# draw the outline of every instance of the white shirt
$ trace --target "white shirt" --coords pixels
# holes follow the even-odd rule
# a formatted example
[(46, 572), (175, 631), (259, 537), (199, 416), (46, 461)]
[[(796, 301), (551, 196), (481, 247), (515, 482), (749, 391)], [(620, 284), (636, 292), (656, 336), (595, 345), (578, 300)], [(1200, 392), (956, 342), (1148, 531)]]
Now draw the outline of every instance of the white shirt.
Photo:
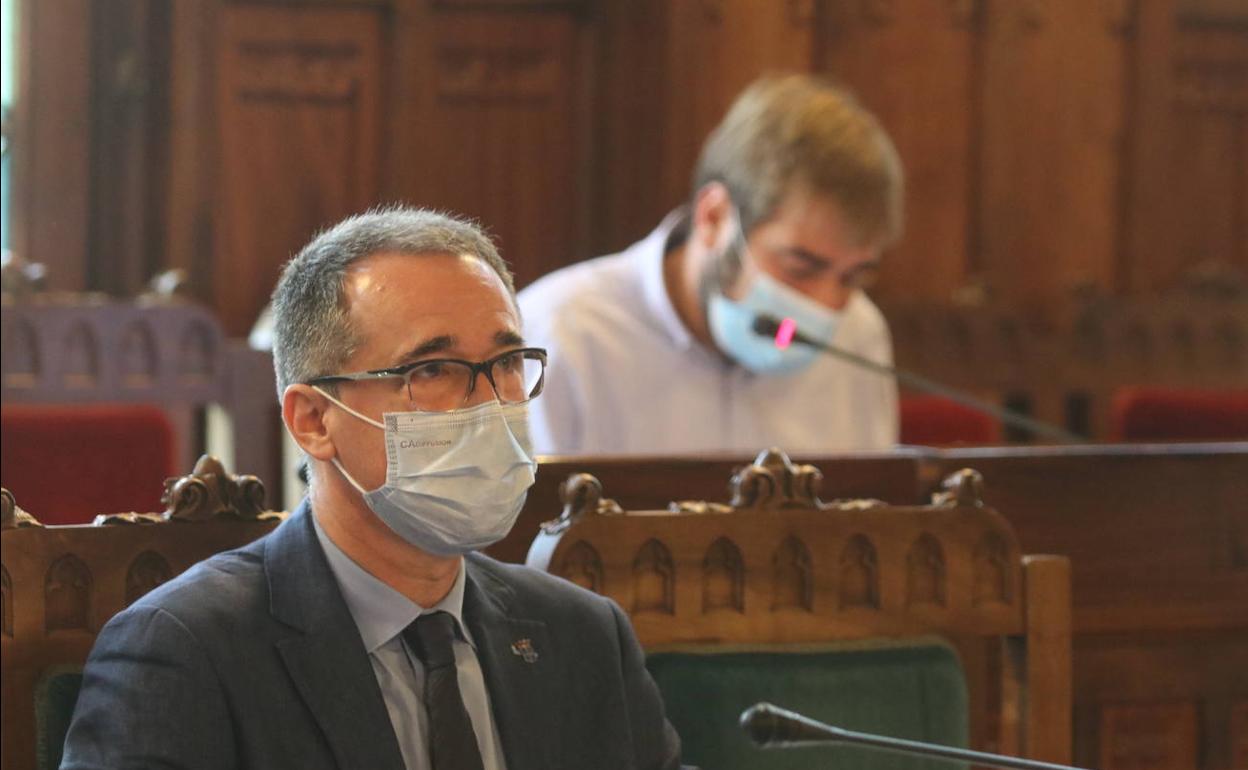
[[(670, 235), (684, 214), (677, 210), (646, 238), (620, 253), (573, 265), (543, 277), (518, 294), (527, 340), (550, 351), (545, 391), (529, 405), (535, 451), (544, 454), (647, 454), (723, 452), (753, 453), (774, 445), (794, 454), (892, 448), (898, 441), (898, 406), (896, 381), (829, 356), (820, 356), (809, 368), (789, 375), (756, 375), (726, 360), (723, 355), (698, 343), (679, 318), (664, 284), (663, 263)], [(887, 324), (877, 307), (862, 292), (853, 292), (832, 343), (877, 362), (892, 365), (892, 346)]]
[(427, 611), (363, 569), (333, 543), (313, 516), (314, 529), (350, 612), (359, 630), (382, 694), (407, 770), (429, 770), (428, 713), (423, 700), (425, 672), (422, 662), (401, 637), (403, 630), (420, 615), (426, 612), (445, 611), (454, 618), (459, 635), (452, 644), (461, 696), (475, 733), (485, 770), (506, 770), (500, 739), (493, 717), (483, 672), (469, 630), (462, 617), (466, 573), (462, 558), (455, 583), (447, 596)]

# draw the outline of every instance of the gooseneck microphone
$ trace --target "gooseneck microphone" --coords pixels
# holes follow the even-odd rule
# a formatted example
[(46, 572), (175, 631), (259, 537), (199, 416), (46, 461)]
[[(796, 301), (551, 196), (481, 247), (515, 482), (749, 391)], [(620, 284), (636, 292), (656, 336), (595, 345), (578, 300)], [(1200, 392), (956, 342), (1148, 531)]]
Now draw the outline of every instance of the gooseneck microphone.
[(783, 748), (824, 744), (847, 744), (864, 746), (883, 751), (973, 763), (977, 765), (1028, 770), (1080, 770), (1070, 766), (884, 736), (852, 731), (828, 725), (768, 703), (759, 703), (742, 712), (740, 725), (757, 745), (763, 748)]
[(861, 368), (883, 375), (896, 377), (899, 382), (915, 390), (943, 397), (979, 412), (990, 415), (1007, 424), (1058, 440), (1073, 443), (1085, 443), (1083, 438), (1057, 426), (1036, 420), (906, 370), (882, 364), (839, 347), (810, 337), (802, 333), (790, 319), (781, 320), (767, 315), (756, 315), (751, 328), (756, 334), (773, 339), (778, 348), (782, 349), (793, 343), (805, 345), (841, 359)]

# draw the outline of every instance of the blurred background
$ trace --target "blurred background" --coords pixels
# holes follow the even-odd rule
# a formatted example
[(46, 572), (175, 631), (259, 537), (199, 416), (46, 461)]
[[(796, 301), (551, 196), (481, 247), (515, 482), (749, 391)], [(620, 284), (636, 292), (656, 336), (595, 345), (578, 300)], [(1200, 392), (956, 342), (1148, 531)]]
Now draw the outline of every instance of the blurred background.
[(245, 337), (267, 300), (281, 265), (319, 228), (373, 205), (397, 200), (478, 217), (495, 235), (521, 286), (555, 268), (629, 245), (689, 195), (691, 167), (703, 139), (740, 88), (763, 72), (822, 72), (854, 88), (894, 136), (908, 172), (907, 235), (889, 255), (874, 297), (889, 318), (900, 364), (1099, 440), (1125, 437), (1113, 423), (1113, 398), (1125, 388), (1242, 389), (1248, 380), (1248, 4), (1238, 0), (284, 0), (275, 3), (210, 0), (4, 0), (4, 247), (19, 259), (44, 265), (43, 289), (135, 297), (155, 274), (178, 268), (181, 293), (207, 305), (229, 337)]

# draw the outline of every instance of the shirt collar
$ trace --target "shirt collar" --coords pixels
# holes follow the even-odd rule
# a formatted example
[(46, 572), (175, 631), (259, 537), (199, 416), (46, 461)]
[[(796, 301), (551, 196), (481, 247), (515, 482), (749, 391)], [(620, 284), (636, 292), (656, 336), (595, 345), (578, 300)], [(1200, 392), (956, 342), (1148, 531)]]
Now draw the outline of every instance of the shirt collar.
[(423, 608), (358, 565), (329, 538), (313, 514), (313, 523), (315, 532), (350, 612), (358, 628), (367, 651), (371, 654), (397, 636), (421, 614), (443, 610), (454, 618), (462, 638), (476, 647), (462, 618), (466, 573), (464, 561), (461, 557), (455, 582), (446, 596), (430, 609)]
[(679, 316), (667, 288), (664, 273), (665, 259), (673, 232), (679, 228), (687, 228), (689, 216), (688, 207), (681, 207), (669, 213), (654, 231), (630, 248), (636, 255), (636, 262), (640, 273), (643, 301), (652, 316), (657, 319), (662, 329), (679, 348), (688, 349), (696, 342)]

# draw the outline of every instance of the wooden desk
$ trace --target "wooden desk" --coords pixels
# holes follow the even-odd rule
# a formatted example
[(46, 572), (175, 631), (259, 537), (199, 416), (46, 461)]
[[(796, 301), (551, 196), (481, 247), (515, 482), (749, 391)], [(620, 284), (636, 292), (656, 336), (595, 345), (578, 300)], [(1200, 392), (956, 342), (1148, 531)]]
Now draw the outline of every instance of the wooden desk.
[(1067, 555), (1072, 561), (1076, 764), (1106, 770), (1179, 768), (1248, 769), (1248, 443), (1050, 447), (946, 450), (935, 457), (940, 473), (971, 465), (986, 478), (985, 498), (1011, 521), (1025, 551)]

